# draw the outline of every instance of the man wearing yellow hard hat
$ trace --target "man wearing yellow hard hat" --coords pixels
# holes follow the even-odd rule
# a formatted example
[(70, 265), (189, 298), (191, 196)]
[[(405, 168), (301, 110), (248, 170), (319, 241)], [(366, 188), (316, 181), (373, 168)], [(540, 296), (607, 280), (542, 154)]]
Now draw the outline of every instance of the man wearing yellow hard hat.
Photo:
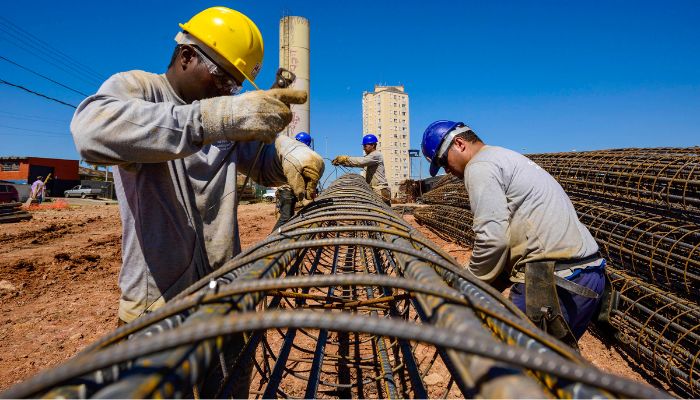
[(266, 187), (288, 183), (299, 198), (310, 197), (324, 169), (323, 159), (307, 146), (293, 139), (277, 135), (292, 119), (289, 104), (300, 104), (306, 102), (307, 92), (288, 89), (256, 90), (235, 96), (246, 79), (257, 88), (254, 82), (261, 67), (264, 49), (261, 33), (252, 21), (240, 12), (224, 7), (214, 7), (202, 11), (180, 26), (184, 30), (175, 37), (177, 45), (165, 75), (133, 70), (109, 77), (95, 95), (89, 97), (80, 104), (72, 120), (71, 129), (77, 148), (84, 159), (93, 164), (116, 165), (115, 182), (123, 228), (122, 249), (123, 263), (119, 278), (121, 293), (119, 317), (123, 322), (129, 322), (161, 305), (197, 280), (219, 267), (240, 252), (236, 204), (236, 175), (239, 170)]

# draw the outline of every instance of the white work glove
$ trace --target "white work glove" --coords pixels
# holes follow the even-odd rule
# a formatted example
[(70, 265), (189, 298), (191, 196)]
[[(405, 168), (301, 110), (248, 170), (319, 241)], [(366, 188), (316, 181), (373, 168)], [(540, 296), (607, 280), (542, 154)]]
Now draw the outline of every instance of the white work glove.
[(294, 193), (299, 200), (315, 198), (316, 188), (325, 168), (324, 162), (321, 156), (304, 144), (288, 137), (284, 136), (279, 136), (275, 141), (275, 148), (280, 158), (285, 176)]
[(264, 91), (254, 91), (235, 96), (224, 96), (201, 100), (200, 105), (202, 124), (204, 132), (203, 144), (208, 144), (223, 140), (230, 141), (261, 141), (265, 143), (273, 143), (278, 132), (282, 131), (291, 121), (292, 113), (289, 107), (290, 104), (304, 104), (307, 100), (307, 92), (302, 90), (286, 89), (273, 89)]

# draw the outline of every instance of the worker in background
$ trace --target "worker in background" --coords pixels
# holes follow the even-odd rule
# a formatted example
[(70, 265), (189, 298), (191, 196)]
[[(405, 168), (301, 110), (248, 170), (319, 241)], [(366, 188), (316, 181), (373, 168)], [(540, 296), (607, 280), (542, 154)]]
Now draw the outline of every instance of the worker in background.
[(510, 299), (538, 325), (573, 346), (585, 331), (599, 304), (605, 285), (604, 269), (606, 261), (600, 256), (598, 246), (587, 228), (580, 222), (569, 198), (557, 181), (537, 164), (520, 154), (502, 147), (487, 145), (467, 126), (461, 122), (440, 120), (429, 125), (423, 134), (421, 150), (430, 163), (430, 174), (434, 177), (441, 167), (455, 176), (464, 180), (473, 216), (474, 245), (468, 268), (476, 277), (497, 287), (509, 281), (515, 283), (511, 288)]
[(263, 59), (263, 39), (257, 26), (245, 15), (226, 7), (214, 7), (202, 11), (180, 26), (184, 30), (175, 37), (177, 43), (166, 73), (158, 74), (135, 70), (114, 75), (103, 84), (97, 93), (84, 100), (77, 109), (71, 124), (71, 130), (81, 157), (91, 163), (117, 166), (114, 175), (123, 229), (122, 246), (123, 263), (119, 278), (121, 293), (118, 317), (125, 323), (157, 308), (199, 279), (218, 268), (240, 252), (237, 210), (236, 175), (240, 171), (266, 187), (288, 183), (298, 198), (308, 197), (323, 173), (323, 158), (301, 143), (278, 134), (293, 118), (289, 105), (305, 103), (307, 92), (288, 89), (258, 90), (237, 95), (246, 79), (253, 85)]
[[(294, 211), (297, 199), (289, 185), (284, 185), (276, 190), (277, 205), (280, 215), (272, 230), (274, 231), (291, 219), (294, 214)], [(305, 132), (300, 132), (295, 135), (295, 140), (304, 144), (309, 147), (311, 147), (312, 140), (310, 135)]]
[(386, 178), (382, 154), (377, 149), (378, 138), (372, 134), (368, 134), (363, 137), (362, 142), (363, 150), (366, 156), (360, 157), (352, 157), (345, 155), (336, 156), (331, 163), (336, 166), (340, 165), (350, 167), (365, 167), (364, 175), (367, 182), (377, 194), (379, 194), (387, 205), (391, 205), (391, 193)]
[(31, 197), (36, 200), (38, 204), (41, 204), (43, 201), (45, 193), (45, 185), (43, 181), (43, 176), (37, 176), (36, 181), (34, 181), (31, 187)]

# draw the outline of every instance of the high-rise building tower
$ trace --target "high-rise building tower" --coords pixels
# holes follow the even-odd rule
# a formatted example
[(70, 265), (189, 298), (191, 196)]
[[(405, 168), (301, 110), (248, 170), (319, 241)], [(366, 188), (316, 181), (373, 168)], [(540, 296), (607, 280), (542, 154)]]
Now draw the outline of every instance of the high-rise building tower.
[(374, 92), (363, 92), (363, 135), (370, 133), (375, 134), (379, 140), (378, 149), (383, 155), (386, 176), (393, 195), (398, 192), (399, 183), (410, 178), (410, 164), (408, 152), (410, 140), (409, 121), (409, 99), (403, 85), (397, 86), (387, 86), (375, 85)]

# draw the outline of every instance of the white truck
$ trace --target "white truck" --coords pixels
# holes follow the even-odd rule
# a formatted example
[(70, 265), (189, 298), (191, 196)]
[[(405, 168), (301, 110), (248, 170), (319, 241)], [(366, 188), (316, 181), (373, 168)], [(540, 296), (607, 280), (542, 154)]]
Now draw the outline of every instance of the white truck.
[(271, 189), (267, 189), (265, 193), (262, 196), (263, 200), (267, 202), (274, 202), (276, 199), (276, 193), (277, 189), (275, 188)]
[(98, 188), (91, 188), (87, 186), (81, 185), (77, 185), (71, 189), (64, 191), (64, 197), (68, 198), (69, 197), (76, 197), (85, 198), (90, 197), (94, 199), (102, 194), (102, 189)]

